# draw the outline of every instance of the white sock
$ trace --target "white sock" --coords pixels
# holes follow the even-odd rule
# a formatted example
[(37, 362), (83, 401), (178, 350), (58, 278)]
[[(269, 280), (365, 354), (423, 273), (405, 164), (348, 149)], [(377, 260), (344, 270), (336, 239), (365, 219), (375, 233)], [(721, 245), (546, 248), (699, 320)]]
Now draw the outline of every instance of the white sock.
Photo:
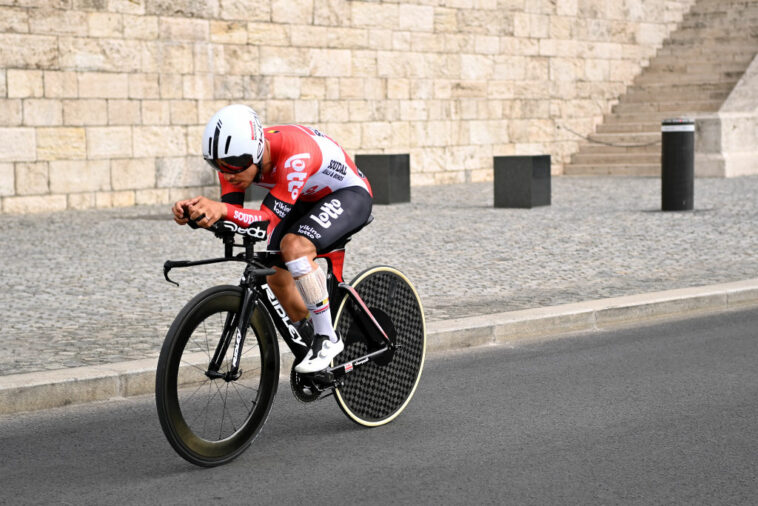
[[(314, 328), (315, 334), (328, 336), (332, 342), (337, 342), (337, 337), (333, 329), (325, 274), (319, 266), (314, 270), (310, 270), (310, 263), (306, 257), (301, 257), (286, 264), (293, 277), (297, 277), (295, 283), (309, 311)], [(303, 271), (308, 272), (303, 275)]]

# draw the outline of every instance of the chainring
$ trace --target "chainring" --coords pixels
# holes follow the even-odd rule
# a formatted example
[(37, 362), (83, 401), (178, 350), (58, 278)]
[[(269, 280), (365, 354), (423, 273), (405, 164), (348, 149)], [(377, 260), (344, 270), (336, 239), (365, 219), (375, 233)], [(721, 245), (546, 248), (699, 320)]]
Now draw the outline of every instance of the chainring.
[(291, 389), (296, 399), (304, 403), (310, 403), (320, 398), (321, 392), (301, 375), (295, 371), (295, 364), (293, 364), (290, 376), (290, 383)]

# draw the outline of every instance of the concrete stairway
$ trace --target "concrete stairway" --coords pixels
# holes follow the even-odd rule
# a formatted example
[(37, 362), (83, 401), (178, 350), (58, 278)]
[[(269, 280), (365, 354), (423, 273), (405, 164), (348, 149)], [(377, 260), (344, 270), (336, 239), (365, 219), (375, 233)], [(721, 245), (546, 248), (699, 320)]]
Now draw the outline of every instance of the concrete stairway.
[(700, 114), (718, 111), (758, 51), (758, 0), (698, 0), (681, 24), (613, 108), (590, 138), (593, 142), (583, 142), (563, 172), (568, 175), (617, 175), (656, 176), (660, 174), (660, 127), (662, 119), (681, 116), (696, 117)]

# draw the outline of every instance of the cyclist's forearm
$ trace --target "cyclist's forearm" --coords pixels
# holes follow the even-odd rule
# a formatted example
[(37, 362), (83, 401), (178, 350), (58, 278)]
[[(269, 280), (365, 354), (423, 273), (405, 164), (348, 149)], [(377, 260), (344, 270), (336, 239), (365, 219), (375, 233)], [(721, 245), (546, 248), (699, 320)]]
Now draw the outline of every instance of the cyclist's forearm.
[(226, 204), (226, 215), (224, 219), (231, 221), (240, 226), (246, 227), (255, 222), (262, 221), (268, 221), (273, 225), (279, 221), (278, 217), (265, 207), (259, 210), (240, 208), (228, 203)]

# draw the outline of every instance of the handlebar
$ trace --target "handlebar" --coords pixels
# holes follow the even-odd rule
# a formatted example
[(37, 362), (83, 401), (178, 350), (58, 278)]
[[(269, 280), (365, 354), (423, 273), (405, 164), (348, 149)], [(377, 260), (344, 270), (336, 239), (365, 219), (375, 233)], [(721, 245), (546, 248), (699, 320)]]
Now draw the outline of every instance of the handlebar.
[[(173, 268), (189, 267), (229, 261), (241, 261), (250, 264), (254, 258), (253, 246), (257, 242), (266, 240), (269, 221), (254, 222), (247, 227), (242, 227), (230, 221), (220, 220), (208, 227), (203, 227), (198, 224), (205, 216), (204, 214), (193, 220), (189, 216), (185, 208), (184, 216), (188, 221), (188, 225), (193, 229), (201, 228), (208, 230), (223, 241), (225, 249), (225, 257), (195, 261), (184, 260), (178, 261), (169, 260), (164, 263), (164, 276), (166, 280), (177, 285), (179, 284), (170, 279), (168, 275)], [(274, 270), (267, 266), (258, 263), (251, 273), (257, 276), (266, 276), (274, 274)], [(235, 246), (245, 247), (245, 251), (235, 256), (233, 250)], [(235, 234), (243, 237), (243, 244), (235, 244)]]
[(185, 208), (184, 216), (188, 221), (188, 226), (193, 229), (203, 228), (209, 230), (217, 237), (221, 239), (229, 238), (233, 238), (235, 234), (241, 235), (243, 238), (257, 242), (267, 239), (267, 232), (269, 221), (260, 221), (251, 223), (248, 227), (242, 227), (230, 221), (220, 220), (208, 227), (202, 227), (197, 223), (206, 217), (204, 214), (193, 220), (189, 216), (188, 212)]

